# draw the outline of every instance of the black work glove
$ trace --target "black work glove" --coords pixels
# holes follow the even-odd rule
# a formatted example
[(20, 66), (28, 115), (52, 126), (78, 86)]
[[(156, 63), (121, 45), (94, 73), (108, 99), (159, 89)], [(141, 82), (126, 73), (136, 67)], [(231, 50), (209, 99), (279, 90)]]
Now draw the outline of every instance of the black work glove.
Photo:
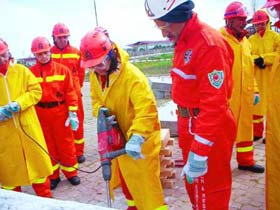
[(264, 69), (265, 68), (264, 59), (261, 57), (257, 57), (259, 58), (254, 59), (254, 64), (260, 68), (260, 69)]

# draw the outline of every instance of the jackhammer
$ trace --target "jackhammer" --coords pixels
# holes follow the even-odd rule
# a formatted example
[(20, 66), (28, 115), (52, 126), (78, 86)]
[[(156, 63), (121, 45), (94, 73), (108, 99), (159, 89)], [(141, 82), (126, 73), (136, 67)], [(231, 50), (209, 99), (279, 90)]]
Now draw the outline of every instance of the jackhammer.
[(101, 109), (103, 108), (99, 109), (97, 123), (98, 145), (98, 151), (100, 155), (100, 160), (101, 162), (103, 179), (104, 179), (106, 183), (106, 187), (107, 201), (108, 207), (111, 207), (111, 203), (110, 190), (109, 184), (111, 177), (111, 160), (121, 155), (126, 153), (125, 148), (124, 150), (125, 141), (124, 137), (119, 127), (118, 126), (117, 122), (112, 123), (107, 120), (108, 116), (107, 110)]

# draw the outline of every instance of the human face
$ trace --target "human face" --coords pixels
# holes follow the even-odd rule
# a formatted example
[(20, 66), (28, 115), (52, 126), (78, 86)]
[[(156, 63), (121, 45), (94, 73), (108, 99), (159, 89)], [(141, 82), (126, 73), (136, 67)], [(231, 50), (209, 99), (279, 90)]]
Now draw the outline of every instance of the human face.
[(256, 32), (260, 33), (265, 31), (267, 24), (268, 23), (264, 22), (262, 23), (254, 24), (254, 29), (255, 27)]
[(56, 46), (60, 49), (63, 49), (68, 45), (69, 41), (68, 37), (70, 36), (60, 36), (58, 37), (54, 37), (54, 41)]
[(110, 57), (108, 54), (103, 60), (102, 62), (96, 65), (91, 67), (90, 70), (92, 70), (98, 74), (100, 75), (104, 75), (102, 76), (106, 75), (107, 71), (109, 70), (110, 64)]
[(1, 65), (6, 64), (10, 57), (10, 55), (9, 51), (7, 51), (1, 54), (0, 55), (0, 66), (3, 66)]
[(171, 41), (176, 42), (178, 40), (185, 23), (170, 23), (158, 20), (154, 20), (155, 23), (157, 28), (161, 30), (162, 34), (162, 36), (167, 38)]
[(38, 61), (39, 63), (44, 64), (48, 63), (50, 61), (51, 57), (51, 52), (49, 51), (44, 51), (46, 52), (36, 53), (34, 55)]
[(244, 17), (235, 17), (230, 19), (229, 18), (227, 26), (236, 34), (240, 34), (242, 33), (244, 29), (247, 24), (246, 22), (246, 18)]

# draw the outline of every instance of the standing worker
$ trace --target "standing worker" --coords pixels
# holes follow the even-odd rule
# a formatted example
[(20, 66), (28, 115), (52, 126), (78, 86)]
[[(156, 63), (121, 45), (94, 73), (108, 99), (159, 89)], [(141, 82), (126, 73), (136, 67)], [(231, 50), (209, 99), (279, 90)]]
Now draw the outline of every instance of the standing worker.
[(64, 65), (68, 67), (72, 74), (73, 81), (76, 92), (78, 99), (78, 109), (77, 114), (79, 121), (79, 126), (77, 130), (73, 131), (74, 135), (74, 139), (76, 150), (76, 154), (78, 163), (83, 163), (86, 159), (84, 155), (84, 113), (82, 97), (81, 89), (83, 85), (85, 73), (84, 69), (80, 67), (80, 53), (78, 49), (70, 45), (69, 39), (70, 33), (69, 29), (65, 24), (61, 23), (56, 23), (53, 28), (52, 34), (54, 45), (51, 49), (53, 62), (54, 61)]
[[(266, 210), (275, 210), (280, 209), (280, 201), (279, 197), (280, 191), (280, 182), (279, 178), (280, 170), (280, 163), (279, 165), (280, 157), (280, 126), (279, 122), (280, 110), (280, 90), (279, 86), (280, 82), (280, 54), (278, 54), (275, 59), (271, 70), (269, 84), (268, 100), (267, 115), (266, 145), (265, 147), (266, 149)], [(274, 24), (279, 26), (280, 10), (280, 0), (268, 0), (264, 6), (264, 7), (269, 8), (271, 11), (276, 12), (275, 16), (279, 20)]]
[(263, 139), (263, 143), (265, 143), (264, 127), (264, 123), (267, 110), (267, 97), (269, 86), (269, 78), (272, 66), (276, 56), (280, 54), (280, 38), (279, 34), (274, 31), (270, 28), (270, 20), (268, 14), (263, 10), (259, 10), (254, 13), (252, 20), (252, 23), (256, 31), (254, 35), (250, 36), (248, 40), (251, 44), (251, 51), (253, 58), (254, 62), (255, 74), (255, 78), (258, 85), (261, 100), (254, 108), (254, 141), (261, 139)]
[(181, 147), (185, 165), (181, 174), (186, 177), (185, 182), (186, 188), (194, 210), (200, 210), (204, 209), (211, 210), (228, 210), (231, 192), (232, 177), (230, 163), (233, 144), (236, 133), (236, 126), (234, 118), (228, 105), (228, 101), (231, 95), (232, 87), (232, 73), (233, 53), (229, 45), (222, 37), (220, 33), (199, 20), (197, 14), (193, 12), (194, 4), (192, 0), (176, 0), (172, 1), (154, 0), (145, 0), (145, 6), (147, 14), (161, 31), (163, 36), (175, 42), (173, 65), (171, 70), (172, 84), (172, 98), (178, 107), (178, 123), (179, 145)]
[(42, 95), (42, 90), (38, 82), (30, 70), (19, 64), (11, 63), (12, 58), (6, 42), (0, 38), (0, 127), (0, 146), (1, 150), (0, 155), (0, 182), (3, 189), (22, 191), (20, 186), (31, 185), (38, 196), (47, 197), (51, 197), (50, 183), (48, 177), (52, 172), (52, 165), (49, 157), (46, 152), (47, 148), (43, 134), (34, 106), (40, 99)]
[(251, 171), (257, 173), (264, 173), (264, 167), (255, 163), (254, 159), (253, 136), (253, 106), (257, 104), (260, 100), (257, 85), (254, 78), (254, 69), (253, 62), (250, 50), (250, 43), (246, 37), (247, 31), (245, 30), (247, 14), (245, 6), (240, 2), (235, 1), (228, 5), (224, 13), (225, 25), (221, 30), (221, 32), (231, 46), (234, 52), (233, 79), (234, 83), (232, 95), (230, 99), (230, 107), (233, 113), (237, 123), (236, 151), (236, 156), (238, 164), (238, 169)]
[(36, 106), (36, 110), (41, 124), (48, 148), (50, 154), (52, 158), (53, 173), (50, 177), (51, 185), (51, 189), (55, 189), (61, 180), (59, 176), (60, 168), (68, 180), (72, 185), (76, 185), (80, 184), (80, 178), (78, 177), (76, 168), (78, 167), (76, 156), (72, 130), (77, 130), (79, 123), (76, 112), (77, 112), (77, 96), (74, 87), (71, 73), (66, 66), (54, 62), (51, 58), (51, 46), (48, 40), (44, 37), (36, 37), (32, 42), (31, 50), (36, 58), (36, 64), (30, 68), (31, 70), (37, 78), (41, 85), (43, 93), (40, 101)]
[(160, 175), (160, 165), (159, 152), (161, 147), (160, 128), (156, 103), (153, 93), (149, 86), (147, 79), (140, 70), (130, 63), (128, 54), (111, 41), (105, 33), (93, 30), (89, 32), (82, 38), (80, 47), (82, 58), (81, 64), (83, 68), (90, 68), (91, 93), (93, 108), (93, 114), (97, 117), (100, 108), (104, 109), (109, 113), (113, 115), (126, 139), (126, 143), (125, 147), (127, 154), (118, 157), (112, 160), (112, 179), (110, 184), (113, 187), (120, 185), (113, 180), (120, 180), (123, 191), (127, 200), (128, 210), (164, 210), (168, 209), (164, 201), (164, 197), (159, 175)]

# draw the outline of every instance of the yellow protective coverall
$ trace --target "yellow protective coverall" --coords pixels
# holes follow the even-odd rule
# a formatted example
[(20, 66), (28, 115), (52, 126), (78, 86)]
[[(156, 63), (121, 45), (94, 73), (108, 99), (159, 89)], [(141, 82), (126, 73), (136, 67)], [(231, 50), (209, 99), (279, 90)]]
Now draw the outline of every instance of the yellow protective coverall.
[(52, 165), (49, 157), (37, 144), (30, 139), (27, 135), (31, 136), (32, 138), (46, 150), (47, 149), (42, 131), (35, 111), (34, 106), (41, 98), (42, 92), (40, 85), (31, 71), (22, 65), (19, 64), (9, 65), (6, 75), (0, 74), (0, 106), (6, 105), (11, 101), (15, 101), (19, 103), (21, 110), (19, 113), (14, 113), (12, 118), (6, 121), (0, 122), (0, 174), (0, 183), (4, 186), (19, 186), (30, 185), (38, 180), (38, 179), (46, 177), (52, 174)]
[(266, 147), (266, 210), (276, 210), (280, 209), (280, 201), (279, 197), (280, 193), (280, 181), (279, 177), (280, 171), (280, 122), (279, 118), (280, 114), (280, 56), (278, 55), (275, 60), (271, 71), (269, 83), (268, 101), (267, 114)]
[(253, 60), (261, 56), (264, 60), (265, 68), (261, 70), (258, 66), (254, 65), (255, 71), (255, 78), (258, 85), (260, 96), (260, 101), (254, 108), (254, 115), (266, 115), (267, 105), (267, 94), (269, 90), (269, 77), (272, 65), (275, 60), (275, 58), (280, 52), (280, 35), (274, 31), (270, 29), (270, 24), (267, 24), (265, 32), (262, 37), (258, 32), (249, 37), (249, 41), (251, 44), (251, 52)]
[(127, 155), (120, 156), (112, 161), (112, 178), (110, 183), (112, 188), (119, 186), (118, 170), (120, 171), (133, 198), (135, 204), (138, 210), (156, 210), (167, 209), (164, 200), (163, 192), (159, 176), (160, 174), (160, 167), (159, 152), (161, 147), (160, 126), (155, 98), (146, 78), (143, 73), (129, 62), (129, 57), (127, 53), (115, 45), (115, 47), (119, 55), (121, 64), (119, 69), (110, 74), (109, 79), (109, 86), (102, 90), (99, 78), (95, 73), (91, 72), (90, 76), (91, 88), (91, 93), (93, 108), (93, 114), (97, 117), (99, 108), (103, 106), (108, 108), (111, 114), (115, 115), (118, 123), (127, 141), (133, 134), (138, 134), (144, 137), (145, 141), (142, 146), (142, 152), (146, 159), (135, 160)]
[(249, 166), (256, 164), (253, 159), (253, 109), (254, 93), (258, 91), (257, 85), (254, 76), (254, 71), (253, 62), (250, 49), (250, 44), (247, 38), (245, 37), (240, 41), (231, 34), (223, 27), (221, 30), (222, 35), (223, 35), (231, 46), (234, 52), (233, 79), (233, 90), (232, 95), (229, 102), (230, 106), (236, 120), (238, 128), (236, 140), (237, 160), (240, 165)]

